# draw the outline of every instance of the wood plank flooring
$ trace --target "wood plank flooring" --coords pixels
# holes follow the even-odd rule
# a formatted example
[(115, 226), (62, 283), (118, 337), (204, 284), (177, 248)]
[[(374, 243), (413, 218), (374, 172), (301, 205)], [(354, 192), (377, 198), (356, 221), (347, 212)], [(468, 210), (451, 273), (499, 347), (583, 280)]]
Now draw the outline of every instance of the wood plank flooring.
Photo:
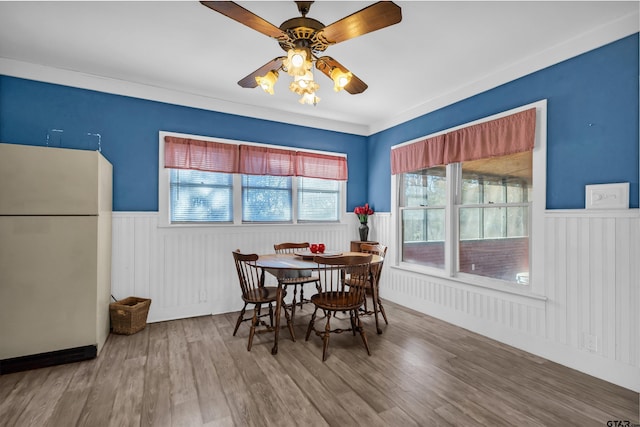
[(638, 394), (391, 303), (384, 303), (391, 325), (383, 326), (384, 334), (376, 335), (372, 317), (363, 318), (373, 355), (368, 357), (359, 336), (348, 334), (332, 335), (327, 362), (321, 362), (321, 340), (313, 334), (307, 343), (303, 339), (313, 306), (307, 305), (296, 313), (296, 343), (292, 342), (286, 329), (282, 329), (278, 355), (271, 356), (272, 334), (256, 334), (251, 352), (247, 352), (248, 325), (244, 322), (236, 337), (231, 336), (237, 313), (150, 324), (145, 330), (131, 336), (111, 335), (99, 357), (94, 360), (0, 376), (0, 426), (350, 426), (606, 426), (609, 420), (624, 420), (639, 424), (639, 398)]

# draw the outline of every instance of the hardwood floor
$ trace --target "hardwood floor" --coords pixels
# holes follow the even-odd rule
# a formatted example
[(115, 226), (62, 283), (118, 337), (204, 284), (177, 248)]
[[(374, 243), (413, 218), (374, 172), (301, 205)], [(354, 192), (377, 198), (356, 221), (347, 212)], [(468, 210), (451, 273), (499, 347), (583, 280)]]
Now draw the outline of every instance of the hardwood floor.
[(256, 334), (251, 352), (247, 352), (248, 327), (243, 323), (236, 337), (231, 336), (237, 313), (150, 324), (144, 331), (131, 336), (111, 335), (99, 357), (90, 361), (0, 376), (0, 425), (5, 426), (202, 426), (295, 426), (355, 425), (378, 426), (606, 426), (609, 420), (629, 420), (631, 424), (639, 422), (639, 398), (638, 394), (537, 357), (394, 304), (384, 302), (391, 325), (383, 326), (383, 335), (376, 335), (372, 316), (364, 319), (373, 356), (367, 356), (360, 337), (349, 334), (332, 335), (327, 362), (322, 363), (322, 341), (313, 334), (306, 343), (303, 336), (312, 310), (310, 303), (296, 313), (296, 343), (292, 342), (286, 330), (282, 330), (278, 355), (271, 356), (272, 334)]

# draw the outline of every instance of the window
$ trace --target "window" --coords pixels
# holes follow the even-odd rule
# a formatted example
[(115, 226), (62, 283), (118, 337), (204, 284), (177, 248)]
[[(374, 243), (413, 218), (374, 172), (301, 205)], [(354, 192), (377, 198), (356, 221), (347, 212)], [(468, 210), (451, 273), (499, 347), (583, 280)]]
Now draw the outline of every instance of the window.
[(321, 221), (338, 221), (340, 217), (339, 215), (340, 203), (340, 181), (335, 181), (322, 179), (299, 177), (297, 180), (297, 197), (298, 221), (302, 222)]
[[(424, 272), (491, 286), (509, 283), (514, 287), (528, 288), (533, 253), (539, 253), (530, 239), (536, 226), (540, 229), (540, 212), (544, 210), (543, 202), (534, 210), (534, 194), (544, 195), (544, 179), (534, 173), (535, 158), (544, 165), (544, 151), (527, 149), (500, 155), (480, 155), (473, 159), (447, 162), (447, 157), (453, 149), (448, 147), (446, 133), (417, 141), (414, 146), (392, 154), (392, 169), (405, 169), (395, 173), (396, 203), (398, 211), (397, 236), (399, 247), (399, 262), (414, 269), (425, 268)], [(411, 170), (421, 163), (415, 161), (415, 152), (427, 158), (435, 153), (436, 163), (446, 163), (420, 167)], [(536, 146), (542, 143), (536, 137)], [(507, 112), (500, 117), (509, 117)], [(482, 124), (490, 120), (477, 121)]]
[(438, 268), (444, 268), (445, 215), (446, 199), (446, 171), (444, 166), (438, 166), (401, 175), (401, 193), (400, 201), (402, 225), (402, 258), (404, 262), (416, 263)]
[(233, 222), (233, 182), (231, 174), (199, 171), (195, 170), (170, 169), (170, 183), (171, 223), (192, 222)]
[(518, 154), (461, 163), (462, 177), (460, 184), (460, 201), (456, 203), (459, 225), (458, 259), (458, 271), (513, 282), (529, 275), (529, 213), (532, 189), (532, 152), (523, 152)]
[[(456, 244), (457, 272), (472, 274), (513, 282), (528, 275), (529, 244), (528, 229), (531, 187), (531, 151), (502, 157), (452, 164), (447, 167), (440, 166), (402, 174), (400, 178), (400, 207), (402, 222), (402, 261), (420, 264), (441, 269), (445, 269), (445, 252), (447, 205), (447, 174), (452, 181), (452, 205), (455, 221), (458, 225), (458, 238)], [(519, 164), (523, 168), (514, 168)]]
[[(210, 224), (333, 222), (339, 222), (344, 208), (346, 171), (346, 157), (332, 154), (307, 151), (297, 151), (258, 144), (242, 145), (217, 139), (210, 142), (205, 138), (192, 139), (160, 132), (159, 202), (162, 225), (177, 224)], [(337, 179), (326, 179), (328, 175)]]
[(291, 177), (285, 176), (270, 176), (242, 175), (242, 222), (290, 222), (292, 218), (292, 192)]

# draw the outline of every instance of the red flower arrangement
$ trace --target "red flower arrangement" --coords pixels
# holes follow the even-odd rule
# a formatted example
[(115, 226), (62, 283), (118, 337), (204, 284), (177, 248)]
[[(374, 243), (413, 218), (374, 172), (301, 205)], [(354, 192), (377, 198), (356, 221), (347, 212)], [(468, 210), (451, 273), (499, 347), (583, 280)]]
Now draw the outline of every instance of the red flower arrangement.
[(367, 224), (368, 218), (369, 215), (373, 215), (374, 214), (374, 210), (370, 207), (368, 203), (367, 203), (363, 206), (359, 206), (354, 209), (354, 213), (357, 215), (361, 224)]

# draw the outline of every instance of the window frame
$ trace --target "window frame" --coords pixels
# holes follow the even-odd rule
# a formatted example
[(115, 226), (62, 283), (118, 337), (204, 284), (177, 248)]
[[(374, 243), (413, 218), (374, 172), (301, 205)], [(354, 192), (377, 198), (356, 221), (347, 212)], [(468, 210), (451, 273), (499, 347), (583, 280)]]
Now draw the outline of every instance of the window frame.
[(170, 177), (170, 169), (164, 167), (164, 142), (165, 136), (169, 136), (206, 141), (219, 142), (237, 145), (249, 145), (336, 156), (347, 157), (345, 153), (330, 152), (275, 145), (228, 139), (164, 131), (159, 131), (158, 142), (158, 215), (158, 226), (164, 228), (215, 227), (250, 226), (271, 226), (294, 225), (325, 224), (345, 224), (346, 202), (346, 181), (339, 181), (339, 198), (338, 221), (298, 221), (297, 196), (298, 188), (298, 177), (292, 177), (291, 195), (292, 199), (292, 220), (277, 222), (242, 222), (242, 174), (232, 174), (233, 188), (233, 222), (171, 222)]
[(470, 126), (508, 116), (532, 108), (536, 108), (535, 142), (532, 154), (533, 160), (532, 179), (533, 185), (531, 203), (529, 210), (529, 286), (524, 286), (498, 279), (458, 272), (458, 255), (459, 235), (458, 212), (459, 206), (457, 202), (460, 198), (458, 183), (463, 177), (459, 162), (446, 165), (447, 176), (446, 187), (445, 224), (445, 264), (443, 269), (416, 264), (402, 262), (402, 223), (400, 201), (400, 175), (391, 175), (391, 204), (395, 219), (391, 229), (391, 240), (398, 249), (391, 260), (393, 268), (400, 269), (429, 276), (437, 277), (460, 282), (467, 285), (478, 286), (500, 291), (522, 295), (544, 295), (544, 214), (546, 207), (546, 143), (547, 101), (544, 99), (425, 136), (421, 136), (412, 140), (399, 144), (393, 147), (409, 144)]

